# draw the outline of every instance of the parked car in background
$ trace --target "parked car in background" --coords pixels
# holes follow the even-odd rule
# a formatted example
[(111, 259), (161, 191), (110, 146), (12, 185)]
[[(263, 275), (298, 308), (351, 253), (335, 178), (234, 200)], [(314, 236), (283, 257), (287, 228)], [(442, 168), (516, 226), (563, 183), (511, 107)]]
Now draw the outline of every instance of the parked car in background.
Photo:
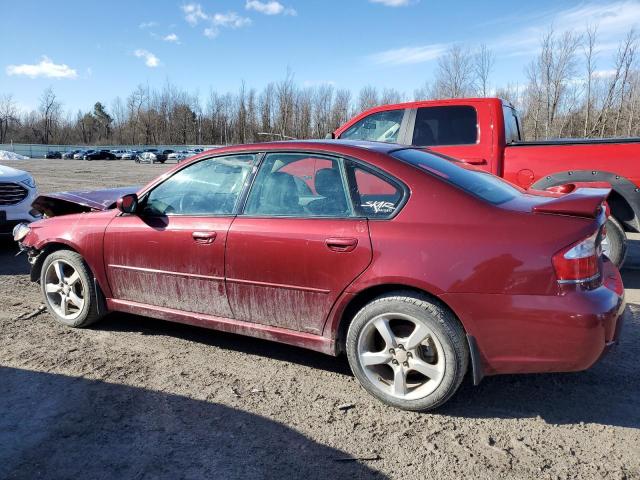
[(50, 151), (45, 154), (45, 159), (61, 159), (62, 157), (62, 156), (61, 152), (57, 151)]
[(86, 160), (115, 160), (116, 158), (115, 154), (111, 153), (111, 151), (107, 150), (94, 150), (85, 154), (83, 158)]
[(114, 155), (116, 159), (122, 159), (122, 157), (126, 152), (126, 150), (122, 149), (115, 149), (109, 151)]
[(73, 158), (76, 159), (84, 159), (84, 156), (85, 154), (93, 152), (95, 150), (79, 150), (78, 152), (74, 154)]
[(333, 138), (393, 142), (427, 148), (459, 159), (478, 168), (502, 177), (524, 189), (553, 190), (562, 193), (569, 193), (584, 186), (607, 187), (613, 189), (608, 201), (611, 213), (607, 223), (607, 236), (603, 245), (606, 254), (618, 267), (623, 264), (626, 253), (626, 231), (640, 232), (640, 164), (636, 161), (640, 156), (640, 138), (592, 139), (566, 139), (525, 142), (522, 137), (519, 118), (512, 105), (500, 98), (471, 98), (414, 102), (376, 107), (360, 114), (333, 132)]
[(152, 149), (147, 149), (138, 155), (136, 161), (140, 163), (165, 163), (169, 154), (175, 152), (172, 150), (162, 150), (151, 148)]
[(566, 195), (548, 192), (531, 193), (464, 163), (416, 148), (377, 142), (303, 142), (296, 141), (227, 147), (179, 164), (143, 188), (52, 194), (39, 197), (33, 205), (51, 217), (23, 228), (16, 237), (32, 263), (31, 279), (40, 281), (43, 299), (52, 317), (71, 328), (89, 326), (108, 311), (121, 311), (279, 341), (334, 355), (345, 351), (354, 375), (366, 390), (385, 403), (409, 410), (427, 410), (443, 404), (456, 392), (469, 368), (475, 384), (486, 374), (578, 371), (591, 367), (618, 339), (625, 307), (623, 282), (616, 267), (601, 251), (606, 216), (604, 203), (611, 189), (578, 189)]
[(141, 152), (139, 152), (135, 150), (127, 150), (122, 154), (121, 159), (124, 160), (132, 160), (136, 159), (138, 155)]
[(193, 152), (187, 150), (184, 150), (180, 151), (175, 151), (167, 155), (167, 159), (170, 160), (175, 160), (179, 162), (188, 158), (196, 154), (197, 153)]
[(6, 166), (0, 165), (0, 236), (6, 236), (11, 235), (14, 227), (23, 222), (29, 223), (42, 217), (39, 211), (33, 209), (31, 205), (37, 196), (37, 190), (35, 181), (32, 175), (27, 172)]
[(82, 151), (77, 149), (64, 153), (62, 156), (63, 159), (73, 159), (75, 155), (81, 152)]

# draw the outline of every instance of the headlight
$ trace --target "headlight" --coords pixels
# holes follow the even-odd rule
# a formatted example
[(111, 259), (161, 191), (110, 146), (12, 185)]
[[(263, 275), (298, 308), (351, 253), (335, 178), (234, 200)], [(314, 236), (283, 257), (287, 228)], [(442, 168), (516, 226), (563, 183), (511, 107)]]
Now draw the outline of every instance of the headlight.
[(18, 223), (13, 229), (13, 235), (14, 241), (18, 241), (17, 242), (21, 241), (26, 237), (30, 230), (30, 227), (25, 223)]
[(37, 186), (33, 177), (27, 177), (19, 182), (31, 188), (35, 188)]

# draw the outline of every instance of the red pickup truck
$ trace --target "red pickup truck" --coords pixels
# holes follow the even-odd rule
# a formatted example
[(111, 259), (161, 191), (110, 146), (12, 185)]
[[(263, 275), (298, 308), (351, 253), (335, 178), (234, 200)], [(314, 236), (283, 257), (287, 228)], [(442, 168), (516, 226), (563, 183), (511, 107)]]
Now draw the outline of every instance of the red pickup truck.
[(607, 225), (607, 241), (604, 247), (606, 254), (619, 266), (623, 263), (626, 251), (626, 231), (640, 232), (640, 138), (628, 139), (567, 139), (525, 142), (522, 137), (518, 115), (512, 105), (500, 98), (469, 98), (413, 102), (375, 107), (360, 114), (333, 132), (332, 138), (389, 142), (425, 147), (458, 159), (499, 176), (525, 189), (550, 190), (560, 193), (568, 193), (581, 186), (608, 187), (612, 189), (608, 201), (611, 215)]

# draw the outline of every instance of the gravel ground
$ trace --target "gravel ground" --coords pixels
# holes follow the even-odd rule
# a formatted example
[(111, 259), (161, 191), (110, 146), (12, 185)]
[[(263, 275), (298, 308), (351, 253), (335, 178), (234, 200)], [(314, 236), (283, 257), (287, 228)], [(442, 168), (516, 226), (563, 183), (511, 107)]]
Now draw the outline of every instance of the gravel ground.
[[(45, 312), (28, 318), (42, 304), (37, 286), (29, 282), (27, 261), (7, 241), (0, 246), (0, 478), (306, 478), (534, 478), (539, 479), (640, 478), (640, 270), (628, 269), (623, 273), (632, 317), (625, 327), (620, 345), (588, 372), (568, 374), (487, 377), (478, 388), (466, 382), (453, 400), (435, 414), (415, 414), (387, 408), (367, 395), (354, 380), (344, 358), (333, 358), (288, 346), (129, 315), (112, 314), (89, 330), (72, 330), (57, 325)], [(166, 165), (139, 165), (129, 162), (29, 161), (3, 162), (33, 172), (42, 192), (141, 184), (166, 170)], [(629, 264), (640, 265), (640, 242), (635, 235)]]

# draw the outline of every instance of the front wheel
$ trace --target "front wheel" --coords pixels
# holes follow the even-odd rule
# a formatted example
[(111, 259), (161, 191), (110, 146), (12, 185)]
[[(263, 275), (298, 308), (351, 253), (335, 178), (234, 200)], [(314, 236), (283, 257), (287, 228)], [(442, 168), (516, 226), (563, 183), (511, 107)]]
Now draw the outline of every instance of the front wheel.
[(610, 216), (607, 220), (606, 225), (607, 234), (602, 241), (602, 246), (603, 252), (618, 268), (622, 268), (625, 260), (627, 249), (627, 240), (626, 235), (622, 226), (615, 218)]
[(40, 284), (44, 300), (47, 308), (57, 321), (69, 327), (85, 327), (99, 320), (101, 316), (98, 310), (97, 296), (91, 273), (82, 256), (75, 252), (67, 250), (59, 250), (50, 254), (43, 262), (40, 279)]
[(346, 342), (346, 351), (352, 371), (363, 387), (374, 396), (386, 404), (406, 410), (425, 411), (438, 407), (450, 399), (460, 386), (468, 367), (469, 357), (464, 330), (456, 317), (441, 305), (424, 296), (410, 292), (394, 292), (375, 299), (356, 314), (348, 330)]

